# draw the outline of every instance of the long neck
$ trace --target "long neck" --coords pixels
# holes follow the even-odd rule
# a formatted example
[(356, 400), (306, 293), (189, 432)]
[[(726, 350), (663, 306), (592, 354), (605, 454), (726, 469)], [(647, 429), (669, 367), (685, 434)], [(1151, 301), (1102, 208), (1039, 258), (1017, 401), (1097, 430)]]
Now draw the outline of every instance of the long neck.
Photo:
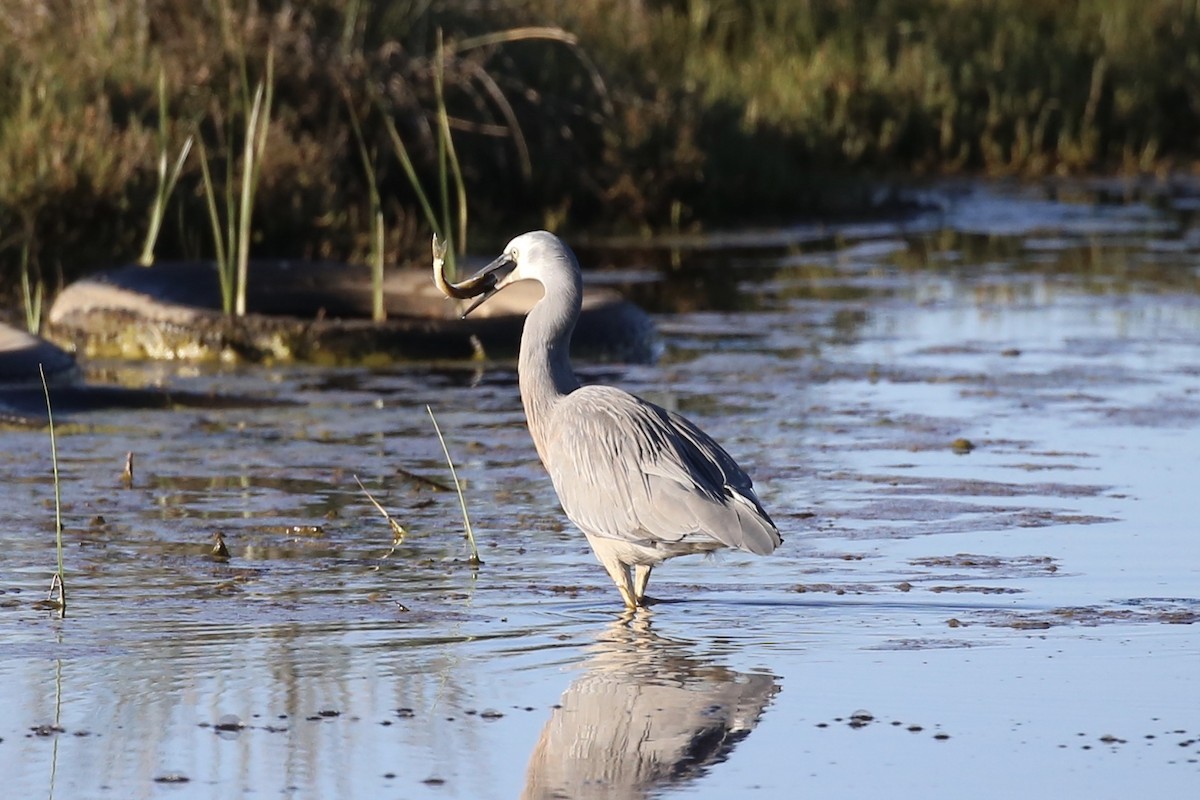
[[(521, 395), (531, 434), (545, 425), (555, 404), (580, 386), (569, 362), (569, 345), (576, 321), (580, 313), (582, 298), (581, 280), (577, 269), (564, 269), (555, 271), (543, 278), (544, 295), (529, 312), (523, 329), (518, 368)], [(535, 443), (545, 438), (534, 433)]]

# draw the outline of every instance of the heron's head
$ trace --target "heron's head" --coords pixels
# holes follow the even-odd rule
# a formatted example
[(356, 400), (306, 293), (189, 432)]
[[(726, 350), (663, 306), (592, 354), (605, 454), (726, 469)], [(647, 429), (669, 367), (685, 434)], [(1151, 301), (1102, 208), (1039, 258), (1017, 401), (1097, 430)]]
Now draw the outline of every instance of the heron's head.
[(565, 244), (555, 235), (546, 231), (534, 231), (517, 236), (506, 245), (502, 254), (487, 266), (457, 286), (462, 287), (473, 287), (474, 300), (461, 315), (465, 317), (506, 286), (521, 280), (532, 279), (543, 280), (546, 271), (563, 262), (571, 266), (575, 263), (572, 254)]

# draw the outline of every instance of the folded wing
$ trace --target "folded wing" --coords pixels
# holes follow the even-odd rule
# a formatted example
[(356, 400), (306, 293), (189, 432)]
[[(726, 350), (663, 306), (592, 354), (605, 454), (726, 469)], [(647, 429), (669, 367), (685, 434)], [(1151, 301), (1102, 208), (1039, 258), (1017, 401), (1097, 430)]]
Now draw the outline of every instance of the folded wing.
[(542, 432), (542, 454), (566, 514), (580, 528), (593, 535), (629, 541), (652, 547), (660, 543), (700, 543), (713, 540), (727, 546), (758, 554), (769, 554), (782, 542), (777, 529), (755, 495), (751, 479), (715, 441), (686, 419), (613, 387), (589, 386), (576, 390), (559, 401), (551, 411)]

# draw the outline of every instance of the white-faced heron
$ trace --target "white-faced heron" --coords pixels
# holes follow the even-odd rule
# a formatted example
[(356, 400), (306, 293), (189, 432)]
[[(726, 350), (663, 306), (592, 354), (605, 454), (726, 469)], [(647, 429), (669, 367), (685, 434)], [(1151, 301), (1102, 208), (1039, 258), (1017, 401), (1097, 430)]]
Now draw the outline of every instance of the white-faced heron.
[(615, 582), (627, 608), (646, 604), (645, 592), (652, 569), (666, 559), (729, 547), (760, 555), (771, 554), (783, 539), (754, 492), (751, 479), (712, 438), (681, 416), (612, 386), (580, 385), (567, 356), (570, 340), (581, 310), (582, 280), (578, 261), (568, 246), (552, 233), (541, 231), (522, 234), (509, 242), (501, 256), (471, 278), (454, 285), (445, 280), (435, 242), (435, 279), (445, 294), (462, 299), (476, 298), (464, 316), (508, 284), (523, 280), (540, 281), (545, 294), (528, 313), (521, 340), (518, 368), (520, 392), (533, 441), (569, 519), (584, 532), (596, 555)]

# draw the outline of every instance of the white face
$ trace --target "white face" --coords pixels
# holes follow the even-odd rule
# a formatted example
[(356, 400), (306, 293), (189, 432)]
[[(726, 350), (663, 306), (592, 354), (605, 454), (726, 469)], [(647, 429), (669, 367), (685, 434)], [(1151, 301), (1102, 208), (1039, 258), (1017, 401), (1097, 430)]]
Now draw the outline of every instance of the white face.
[(536, 231), (523, 234), (512, 239), (505, 248), (504, 254), (510, 257), (517, 266), (500, 282), (499, 287), (525, 279), (538, 278), (537, 273), (543, 262), (549, 263), (562, 257), (564, 248), (562, 242), (555, 236), (545, 231)]

